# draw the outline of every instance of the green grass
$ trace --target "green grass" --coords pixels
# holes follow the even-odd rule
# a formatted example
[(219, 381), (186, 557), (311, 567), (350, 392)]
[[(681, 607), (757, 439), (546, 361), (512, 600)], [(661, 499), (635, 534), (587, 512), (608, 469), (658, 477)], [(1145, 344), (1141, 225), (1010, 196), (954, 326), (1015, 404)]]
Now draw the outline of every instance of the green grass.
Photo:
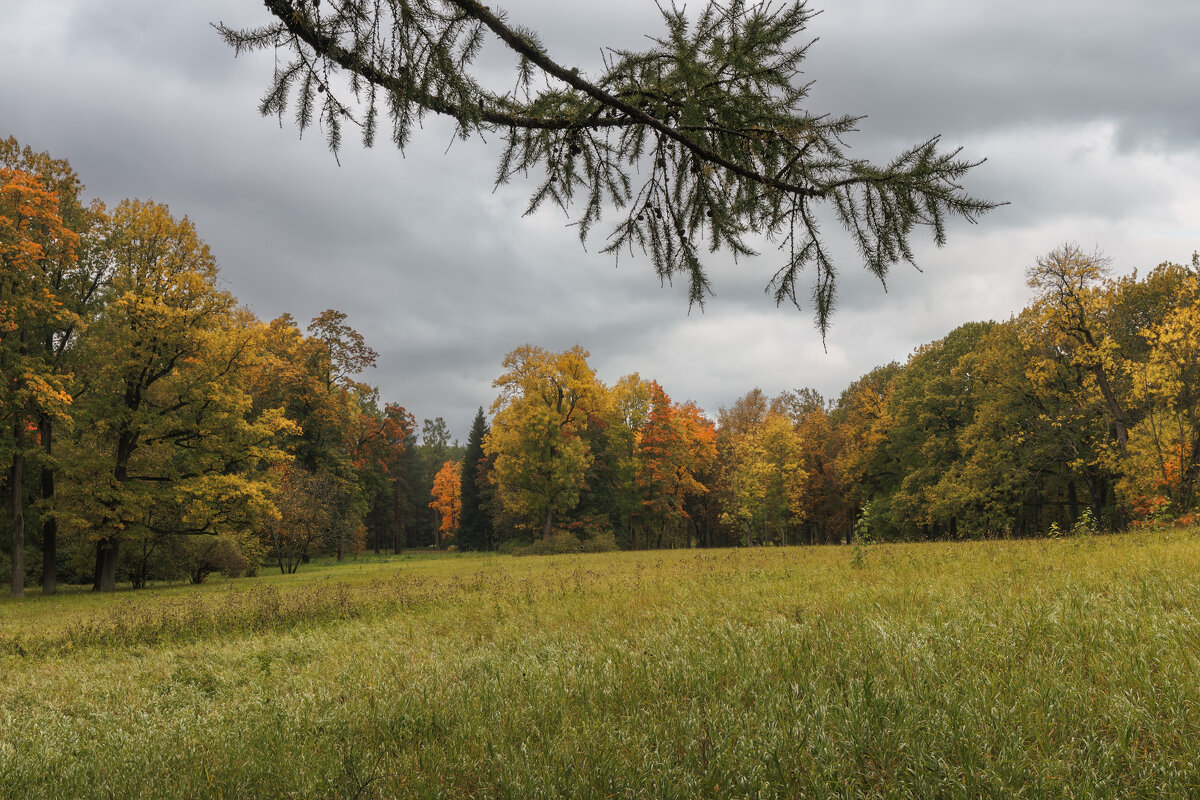
[(100, 797), (508, 797), (1200, 797), (1200, 537), (1195, 530), (1067, 540), (871, 546), (858, 568), (848, 547), (630, 553), (535, 558), (473, 557), (368, 561), (277, 576), (100, 597), (79, 593), (0, 604), (0, 797)]

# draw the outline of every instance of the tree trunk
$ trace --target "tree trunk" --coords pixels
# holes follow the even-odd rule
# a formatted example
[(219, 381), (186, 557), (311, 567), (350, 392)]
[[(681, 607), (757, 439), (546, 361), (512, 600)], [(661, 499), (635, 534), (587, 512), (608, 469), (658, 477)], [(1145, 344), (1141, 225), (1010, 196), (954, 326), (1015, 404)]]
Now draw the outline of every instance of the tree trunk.
[(1068, 523), (1068, 527), (1072, 526), (1079, 517), (1079, 505), (1076, 487), (1073, 480), (1067, 481), (1068, 511), (1069, 518)]
[(1106, 373), (1102, 366), (1096, 365), (1092, 370), (1102, 394), (1112, 416), (1118, 444), (1122, 456), (1126, 455), (1128, 446), (1128, 424), (1126, 415), (1117, 398)]
[(551, 538), (552, 531), (553, 511), (551, 507), (547, 511), (543, 529), (543, 537), (547, 540)]
[(374, 553), (378, 556), (381, 552), (381, 540), (380, 520), (382, 515), (380, 509), (380, 501), (377, 496), (372, 504), (371, 514), (372, 522)]
[(95, 575), (93, 590), (101, 592), (110, 592), (115, 590), (115, 579), (118, 553), (120, 540), (115, 538), (105, 538), (97, 542)]
[(19, 413), (13, 428), (15, 450), (12, 463), (11, 484), (12, 497), (11, 506), (12, 513), (11, 524), (11, 557), (12, 571), (11, 592), (12, 598), (22, 598), (24, 593), (25, 568), (24, 563), (24, 538), (23, 487), (25, 434), (23, 421)]
[(43, 569), (42, 574), (42, 590), (44, 594), (55, 594), (57, 589), (57, 518), (55, 514), (54, 500), (55, 492), (54, 470), (50, 461), (52, 454), (52, 424), (48, 415), (43, 415), (40, 424), (40, 432), (43, 449), (46, 457), (46, 463), (42, 465), (41, 484), (42, 496), (46, 509), (42, 531)]
[(394, 519), (393, 524), (393, 553), (398, 555), (401, 551), (404, 543), (404, 520), (402, 510), (402, 500), (399, 482), (393, 484), (392, 498), (393, 514)]
[(1200, 474), (1200, 439), (1200, 430), (1191, 443), (1188, 462), (1181, 471), (1180, 499), (1179, 508), (1185, 511), (1191, 507), (1197, 479)]

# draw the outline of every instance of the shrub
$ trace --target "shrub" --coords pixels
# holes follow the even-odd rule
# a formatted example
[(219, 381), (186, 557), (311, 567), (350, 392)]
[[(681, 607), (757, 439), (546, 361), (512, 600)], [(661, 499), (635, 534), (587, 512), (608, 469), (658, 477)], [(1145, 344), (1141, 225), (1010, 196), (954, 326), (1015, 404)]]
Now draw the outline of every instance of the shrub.
[(581, 542), (582, 552), (594, 553), (605, 552), (612, 552), (620, 549), (615, 539), (614, 535), (611, 531), (592, 536), (586, 539)]
[(518, 556), (531, 555), (557, 555), (583, 552), (582, 543), (574, 534), (555, 530), (549, 538), (538, 539), (531, 543), (526, 545), (514, 547), (513, 554)]

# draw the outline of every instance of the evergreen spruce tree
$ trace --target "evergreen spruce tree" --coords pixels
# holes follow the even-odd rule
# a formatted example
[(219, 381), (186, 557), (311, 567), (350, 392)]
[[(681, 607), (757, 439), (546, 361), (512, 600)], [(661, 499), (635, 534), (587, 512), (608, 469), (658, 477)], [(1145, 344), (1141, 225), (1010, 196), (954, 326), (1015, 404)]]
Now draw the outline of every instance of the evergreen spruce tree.
[(481, 491), (480, 480), (486, 477), (480, 466), (484, 459), (483, 441), (489, 429), (481, 406), (474, 419), (468, 439), (463, 463), (461, 481), (462, 503), (459, 531), (459, 542), (463, 550), (488, 550), (492, 548), (493, 528), (491, 511), (485, 493)]

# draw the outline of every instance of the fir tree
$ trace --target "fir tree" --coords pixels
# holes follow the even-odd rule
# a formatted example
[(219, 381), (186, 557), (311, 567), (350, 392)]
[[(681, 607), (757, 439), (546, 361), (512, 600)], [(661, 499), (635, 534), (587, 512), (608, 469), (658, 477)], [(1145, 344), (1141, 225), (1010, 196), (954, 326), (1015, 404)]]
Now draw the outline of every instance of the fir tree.
[(465, 550), (490, 550), (492, 546), (493, 531), (492, 516), (486, 494), (482, 490), (481, 483), (486, 477), (484, 463), (483, 441), (488, 432), (488, 426), (481, 406), (477, 411), (467, 442), (461, 478), (462, 508), (459, 529), (459, 546)]

